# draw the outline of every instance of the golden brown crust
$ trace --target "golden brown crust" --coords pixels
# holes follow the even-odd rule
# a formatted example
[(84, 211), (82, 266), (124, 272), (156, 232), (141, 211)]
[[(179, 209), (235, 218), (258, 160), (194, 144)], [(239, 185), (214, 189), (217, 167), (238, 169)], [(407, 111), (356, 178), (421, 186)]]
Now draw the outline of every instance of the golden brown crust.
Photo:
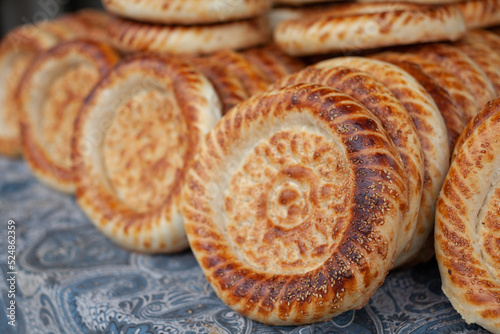
[[(431, 44), (417, 49), (418, 55), (430, 61), (437, 63), (455, 75), (464, 83), (476, 100), (480, 108), (495, 97), (495, 91), (493, 85), (484, 72), (472, 59), (459, 49), (449, 45), (441, 44)], [(475, 113), (471, 115), (467, 115), (469, 119), (475, 116), (480, 109), (477, 109)]]
[(437, 207), (435, 241), (437, 258), (443, 284), (442, 288), (454, 307), (468, 323), (476, 323), (495, 333), (500, 331), (500, 270), (500, 255), (498, 244), (500, 237), (500, 141), (498, 137), (500, 130), (500, 99), (495, 99), (486, 105), (468, 128), (471, 130), (453, 162), (441, 192)]
[(491, 47), (473, 38), (466, 35), (461, 41), (453, 43), (453, 46), (458, 48), (468, 56), (481, 68), (492, 84), (495, 91), (495, 96), (500, 95), (500, 55), (496, 53)]
[(39, 54), (60, 42), (78, 37), (83, 25), (75, 23), (68, 16), (64, 16), (55, 20), (34, 25), (26, 25), (18, 27), (7, 34), (0, 43), (0, 154), (10, 157), (17, 157), (21, 155), (22, 151), (19, 124), (19, 108), (16, 103), (15, 96), (18, 85), (28, 66), (34, 59)]
[(457, 40), (465, 33), (465, 25), (461, 13), (453, 6), (423, 6), (407, 3), (357, 3), (326, 7), (321, 10), (306, 11), (297, 19), (286, 20), (278, 24), (274, 32), (275, 41), (286, 53), (296, 56), (301, 55), (324, 54), (328, 53), (366, 49), (395, 45), (402, 45), (443, 40)]
[(422, 196), (424, 173), (424, 159), (416, 128), (408, 112), (398, 99), (381, 83), (365, 72), (346, 67), (341, 67), (320, 69), (312, 67), (307, 68), (293, 75), (286, 77), (272, 85), (270, 89), (289, 86), (299, 83), (311, 83), (323, 85), (334, 88), (347, 95), (351, 96), (360, 102), (378, 118), (396, 146), (406, 171), (405, 194), (402, 198), (406, 201), (406, 209), (402, 208), (404, 214), (401, 229), (398, 234), (397, 243), (398, 250), (396, 257), (410, 245), (416, 225)]
[(227, 69), (226, 64), (216, 61), (210, 57), (197, 57), (190, 60), (211, 82), (216, 90), (223, 105), (223, 115), (224, 115), (237, 104), (245, 100), (251, 96), (247, 90), (247, 89), (239, 77), (232, 71)]
[[(464, 0), (412, 0), (411, 3), (426, 5), (430, 5), (435, 4), (433, 5), (452, 4), (457, 3), (462, 1)], [(358, 2), (368, 3), (375, 2), (399, 2), (399, 0), (355, 0)]]
[(51, 49), (36, 59), (26, 72), (20, 84), (17, 99), (22, 114), (21, 121), (21, 135), (24, 155), (34, 174), (42, 181), (54, 188), (66, 192), (74, 192), (74, 179), (70, 154), (73, 123), (79, 108), (95, 83), (118, 61), (118, 56), (105, 44), (87, 41), (76, 41), (61, 44)]
[(119, 63), (96, 87), (86, 101), (76, 121), (73, 149), (77, 190), (76, 195), (78, 203), (97, 228), (118, 245), (131, 250), (150, 253), (175, 252), (187, 247), (182, 216), (179, 212), (180, 198), (179, 192), (189, 163), (196, 153), (204, 135), (212, 128), (220, 117), (220, 102), (212, 85), (196, 68), (177, 58), (141, 54), (131, 57)]
[(236, 311), (252, 319), (269, 324), (294, 325), (322, 321), (348, 310), (362, 307), (380, 284), (391, 267), (395, 250), (395, 235), (401, 221), (399, 189), (404, 185), (404, 171), (395, 148), (377, 119), (355, 100), (330, 88), (311, 85), (299, 85), (253, 97), (232, 109), (207, 137), (198, 157), (189, 172), (183, 191), (183, 211), (190, 245), (207, 278), (220, 298)]
[(473, 96), (462, 81), (449, 71), (445, 69), (437, 63), (428, 60), (417, 54), (390, 52), (385, 52), (374, 57), (384, 57), (380, 59), (390, 62), (392, 59), (397, 60), (401, 60), (417, 64), (424, 72), (435, 80), (437, 84), (446, 90), (449, 94), (457, 108), (461, 119), (467, 123), (470, 118), (468, 115), (475, 114), (479, 107)]
[(466, 1), (462, 1), (456, 4), (457, 7), (461, 12), (464, 17), (466, 24), (468, 29), (480, 28), (494, 26), (500, 24), (500, 0), (468, 0)]
[(268, 45), (263, 47), (249, 49), (243, 52), (244, 56), (251, 62), (260, 68), (263, 73), (273, 82), (285, 76), (299, 71), (305, 67), (304, 62), (300, 59), (288, 56), (275, 45)]
[(108, 11), (118, 16), (144, 22), (168, 24), (178, 24), (182, 25), (219, 23), (229, 21), (245, 19), (255, 17), (265, 13), (271, 6), (272, 0), (240, 0), (222, 1), (190, 0), (103, 0), (103, 4)]
[(411, 75), (394, 65), (373, 59), (353, 57), (336, 58), (317, 64), (316, 67), (322, 67), (347, 66), (359, 69), (370, 73), (389, 88), (392, 93), (401, 101), (408, 111), (414, 122), (418, 132), (424, 156), (424, 181), (421, 207), (415, 232), (410, 248), (406, 250), (399, 256), (394, 265), (396, 267), (401, 265), (417, 256), (421, 248), (433, 230), (435, 206), (439, 192), (449, 166), (450, 154), (448, 144), (447, 130), (442, 117), (435, 103), (425, 90)]
[(243, 49), (267, 43), (271, 36), (268, 22), (266, 17), (259, 17), (253, 19), (209, 25), (185, 26), (168, 26), (142, 23), (115, 18), (111, 24), (109, 32), (112, 43), (118, 50), (127, 53), (145, 51), (149, 52), (175, 54), (205, 54), (227, 49)]
[(274, 0), (274, 4), (280, 5), (295, 6), (300, 6), (304, 5), (315, 4), (324, 2), (328, 2), (339, 1), (337, 0)]
[(240, 80), (245, 87), (250, 96), (264, 92), (268, 87), (270, 85), (271, 81), (262, 70), (251, 62), (242, 54), (227, 50), (223, 50), (209, 56), (210, 59), (216, 63), (223, 64), (227, 71), (233, 72)]
[(486, 107), (468, 123), (458, 140), (455, 149), (453, 153), (452, 160), (454, 160), (456, 156), (461, 149), (463, 145), (467, 140), (476, 130), (480, 126), (491, 117), (498, 112), (498, 108), (497, 104), (488, 103)]
[(18, 108), (15, 103), (15, 93), (18, 85), (28, 65), (36, 55), (54, 43), (55, 39), (42, 35), (38, 38), (29, 33), (25, 27), (20, 27), (7, 34), (0, 44), (0, 127), (0, 154), (14, 158), (20, 156), (22, 152), (19, 127), (19, 119)]
[(466, 123), (457, 107), (454, 103), (451, 96), (445, 89), (438, 85), (436, 81), (430, 76), (426, 74), (418, 64), (406, 61), (403, 57), (398, 59), (397, 54), (393, 53), (390, 56), (382, 54), (374, 57), (381, 60), (387, 61), (403, 69), (415, 78), (424, 88), (433, 99), (442, 115), (447, 129), (449, 148), (451, 152), (455, 146), (455, 144), (466, 125)]
[(110, 25), (112, 21), (112, 16), (109, 14), (103, 11), (91, 9), (82, 9), (77, 12), (73, 15), (75, 19), (82, 23), (84, 25), (85, 31), (82, 33), (81, 38), (99, 41), (104, 42), (109, 44), (110, 42), (108, 31)]

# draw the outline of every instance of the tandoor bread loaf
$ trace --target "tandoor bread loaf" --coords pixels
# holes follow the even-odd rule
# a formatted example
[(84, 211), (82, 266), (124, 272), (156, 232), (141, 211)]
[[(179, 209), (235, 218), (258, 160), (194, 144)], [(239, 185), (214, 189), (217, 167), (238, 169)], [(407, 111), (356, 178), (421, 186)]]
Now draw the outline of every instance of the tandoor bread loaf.
[(349, 310), (361, 308), (382, 283), (394, 260), (396, 249), (396, 239), (402, 219), (401, 204), (406, 175), (397, 150), (377, 118), (356, 100), (333, 89), (316, 85), (297, 85), (255, 96), (233, 108), (209, 134), (187, 176), (183, 189), (183, 211), (186, 221), (186, 230), (191, 248), (208, 280), (219, 297), (233, 309), (254, 320), (273, 325), (296, 325), (322, 321)]
[(494, 96), (500, 95), (500, 54), (497, 54), (493, 48), (479, 40), (477, 40), (472, 36), (466, 35), (463, 39), (457, 42), (453, 43), (453, 46), (459, 49), (472, 59), (482, 70), (493, 86), (494, 90)]
[(73, 167), (71, 159), (71, 148), (74, 122), (77, 114), (85, 99), (95, 85), (119, 59), (118, 55), (107, 45), (99, 42), (83, 41), (73, 41), (58, 45), (37, 58), (27, 70), (20, 84), (17, 97), (21, 115), (21, 137), (24, 156), (33, 173), (43, 182), (58, 190), (70, 193), (74, 192), (74, 182)]
[(430, 76), (424, 72), (420, 65), (404, 60), (404, 57), (399, 58), (397, 53), (386, 54), (384, 58), (384, 54), (376, 56), (376, 58), (381, 60), (386, 61), (398, 66), (411, 75), (416, 79), (433, 99), (442, 115), (447, 129), (449, 149), (452, 151), (458, 138), (466, 125), (466, 122), (462, 115), (462, 111), (456, 106), (448, 92), (443, 88)]
[(34, 25), (23, 25), (9, 32), (0, 43), (0, 154), (10, 157), (19, 157), (22, 152), (19, 123), (20, 119), (19, 107), (16, 103), (15, 95), (19, 84), (26, 70), (36, 57), (48, 49), (59, 43), (87, 35), (87, 28), (76, 19), (76, 15), (66, 15), (52, 21), (44, 22)]
[(245, 49), (270, 42), (271, 34), (267, 16), (259, 17), (245, 20), (203, 25), (189, 26), (149, 24), (131, 21), (116, 17), (110, 25), (109, 36), (113, 45), (122, 52), (129, 53), (144, 51), (173, 54), (204, 54), (229, 49)]
[(325, 61), (314, 65), (319, 68), (329, 68), (339, 66), (346, 66), (356, 68), (370, 73), (389, 88), (394, 95), (399, 99), (408, 111), (414, 122), (419, 136), (424, 157), (424, 179), (422, 199), (417, 225), (410, 247), (399, 256), (394, 265), (396, 267), (411, 261), (416, 257), (427, 239), (433, 230), (435, 206), (439, 192), (449, 167), (450, 154), (446, 127), (442, 116), (433, 100), (416, 79), (398, 67), (389, 63), (373, 59), (357, 57), (341, 57)]
[[(271, 6), (273, 0), (216, 0), (218, 1), (206, 0), (102, 0), (103, 4), (108, 11), (116, 15), (134, 20), (152, 23), (173, 24), (189, 25), (194, 24), (204, 24), (225, 22), (255, 17), (264, 14)], [(243, 34), (240, 38), (245, 38)]]
[(121, 62), (98, 84), (86, 101), (76, 121), (73, 150), (76, 179), (76, 196), (77, 202), (93, 223), (101, 232), (123, 248), (140, 252), (155, 253), (175, 252), (186, 248), (188, 244), (184, 230), (183, 218), (180, 212), (180, 192), (188, 165), (197, 152), (197, 147), (202, 143), (204, 134), (210, 131), (221, 116), (221, 104), (213, 86), (201, 72), (191, 65), (177, 58), (148, 55), (136, 55)]
[(251, 62), (261, 69), (272, 82), (273, 82), (287, 75), (298, 71), (304, 68), (305, 64), (298, 58), (287, 56), (280, 48), (272, 44), (263, 47), (253, 48), (243, 52), (244, 56)]
[(438, 64), (452, 73), (463, 82), (477, 101), (479, 107), (472, 115), (467, 115), (469, 119), (475, 116), (485, 104), (496, 96), (494, 87), (483, 70), (466, 54), (459, 49), (450, 45), (442, 44), (431, 44), (416, 48), (420, 56), (428, 60)]
[(438, 63), (426, 59), (419, 54), (392, 52), (392, 51), (375, 55), (376, 58), (390, 62), (394, 60), (413, 63), (419, 65), (422, 71), (433, 78), (437, 84), (448, 92), (457, 109), (456, 111), (460, 114), (460, 118), (468, 122), (472, 116), (471, 115), (476, 114), (480, 107), (474, 96), (472, 94), (463, 81)]
[(454, 159), (440, 195), (437, 206), (435, 238), (436, 255), (441, 276), (443, 290), (453, 306), (468, 323), (476, 323), (495, 333), (500, 333), (500, 253), (498, 245), (500, 238), (500, 140), (498, 135), (500, 131), (500, 98), (487, 103), (484, 108), (469, 124), (466, 129), (467, 136)]
[(311, 67), (282, 79), (274, 84), (271, 88), (284, 87), (299, 83), (315, 83), (334, 88), (358, 100), (379, 119), (397, 148), (402, 160), (406, 173), (405, 193), (401, 196), (405, 201), (406, 208), (402, 208), (404, 214), (401, 228), (397, 238), (398, 256), (410, 245), (416, 225), (421, 201), (424, 176), (424, 159), (417, 131), (413, 122), (408, 112), (398, 99), (390, 92), (388, 88), (366, 72), (346, 67), (339, 66), (334, 68), (317, 68)]
[[(391, 3), (357, 3), (329, 6), (311, 11), (306, 11), (298, 18), (279, 22), (274, 32), (274, 37), (277, 44), (290, 55), (299, 56), (358, 50), (387, 46), (400, 45), (445, 40), (457, 40), (464, 34), (465, 30), (464, 20), (459, 10), (453, 6), (427, 6), (408, 3)], [(273, 20), (280, 20), (274, 15)]]
[(466, 1), (461, 1), (456, 4), (458, 9), (461, 11), (465, 19), (466, 25), (468, 29), (479, 28), (483, 28), (493, 26), (500, 24), (500, 0), (468, 0)]

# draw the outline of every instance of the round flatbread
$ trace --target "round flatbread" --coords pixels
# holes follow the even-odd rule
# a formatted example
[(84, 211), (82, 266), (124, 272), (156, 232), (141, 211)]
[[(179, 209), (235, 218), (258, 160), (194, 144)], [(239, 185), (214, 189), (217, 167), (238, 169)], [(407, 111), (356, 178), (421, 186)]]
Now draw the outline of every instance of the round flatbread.
[(195, 0), (102, 0), (103, 4), (107, 11), (119, 16), (139, 21), (154, 23), (187, 25), (196, 24), (203, 24), (218, 23), (255, 17), (265, 13), (271, 6), (273, 1), (269, 0), (223, 0), (217, 1)]
[(183, 192), (183, 213), (186, 219), (186, 229), (191, 248), (208, 280), (219, 297), (233, 309), (249, 318), (271, 325), (296, 325), (323, 321), (348, 310), (361, 308), (381, 284), (392, 265), (396, 249), (396, 236), (401, 223), (401, 194), (405, 181), (405, 174), (396, 149), (377, 118), (356, 100), (330, 88), (314, 85), (298, 85), (256, 96), (234, 107), (210, 133), (188, 173)]
[(459, 49), (472, 59), (483, 71), (493, 86), (494, 90), (496, 96), (500, 95), (500, 55), (496, 53), (494, 49), (487, 44), (470, 36), (466, 35), (463, 39), (458, 42), (453, 43), (453, 46)]
[(71, 159), (71, 145), (74, 121), (83, 102), (94, 86), (119, 59), (118, 55), (106, 45), (98, 42), (82, 41), (75, 41), (61, 44), (51, 49), (39, 57), (35, 61), (27, 70), (19, 86), (19, 97), (18, 104), (22, 114), (21, 119), (21, 134), (24, 156), (34, 175), (41, 181), (58, 190), (70, 193), (74, 192), (74, 182), (73, 165)]
[(404, 60), (404, 57), (399, 58), (397, 53), (385, 54), (376, 55), (374, 58), (389, 62), (401, 68), (416, 79), (433, 99), (442, 115), (447, 129), (449, 148), (452, 151), (458, 138), (462, 132), (466, 125), (466, 123), (460, 111), (453, 101), (449, 93), (443, 88), (430, 76), (426, 74), (418, 64)]
[(467, 29), (481, 28), (493, 26), (500, 24), (500, 0), (469, 0), (465, 1), (462, 1), (456, 4), (457, 7), (461, 12), (464, 17), (466, 23)]
[[(452, 164), (440, 195), (437, 207), (435, 236), (436, 254), (442, 281), (442, 288), (452, 305), (468, 323), (476, 323), (495, 333), (500, 332), (500, 298), (500, 254), (498, 245), (500, 238), (500, 143), (498, 136), (500, 129), (500, 99), (495, 99), (486, 105), (476, 118), (469, 124), (466, 131), (471, 133), (464, 142)], [(489, 117), (482, 115), (487, 113)]]
[(298, 19), (287, 20), (279, 23), (274, 32), (275, 41), (287, 54), (298, 56), (343, 52), (387, 46), (446, 40), (458, 40), (465, 32), (465, 23), (459, 10), (453, 6), (423, 6), (407, 3), (356, 3), (327, 7), (323, 9), (305, 13)]
[(130, 250), (149, 253), (175, 252), (186, 248), (188, 244), (184, 230), (183, 217), (179, 212), (180, 192), (188, 166), (207, 132), (212, 128), (221, 116), (220, 101), (211, 83), (193, 66), (176, 58), (147, 55), (137, 55), (121, 62), (98, 84), (86, 101), (76, 122), (73, 149), (73, 161), (75, 166), (77, 202), (93, 223), (103, 234), (122, 247)]
[(250, 95), (242, 80), (232, 71), (227, 69), (226, 65), (217, 61), (211, 57), (195, 57), (189, 61), (195, 66), (210, 80), (217, 92), (223, 106), (223, 116), (236, 105), (250, 97)]
[(19, 107), (17, 104), (15, 96), (21, 79), (29, 65), (33, 62), (35, 58), (48, 49), (63, 41), (75, 39), (85, 33), (85, 29), (83, 25), (75, 21), (72, 15), (66, 15), (55, 20), (34, 25), (25, 25), (17, 28), (7, 33), (0, 43), (0, 154), (9, 157), (19, 157), (22, 152), (19, 123), (20, 119)]
[(471, 92), (461, 80), (452, 73), (436, 63), (428, 60), (417, 54), (390, 52), (386, 52), (376, 55), (375, 57), (385, 61), (391, 62), (392, 60), (409, 62), (416, 64), (440, 86), (448, 92), (453, 102), (457, 108), (456, 110), (459, 114), (460, 118), (466, 123), (469, 121), (473, 114), (477, 113), (479, 106)]
[(397, 246), (398, 250), (396, 257), (409, 247), (415, 230), (422, 196), (424, 173), (424, 159), (417, 131), (411, 117), (408, 112), (398, 99), (390, 92), (388, 88), (367, 73), (350, 68), (340, 66), (333, 68), (320, 68), (309, 67), (295, 74), (284, 78), (274, 84), (271, 88), (284, 87), (300, 83), (314, 83), (331, 87), (358, 100), (379, 119), (397, 148), (406, 172), (405, 196), (403, 196), (407, 208), (402, 208), (404, 214), (401, 228), (397, 238)]
[(254, 48), (244, 51), (243, 54), (248, 60), (254, 64), (273, 82), (285, 76), (302, 70), (305, 66), (304, 62), (298, 58), (291, 57), (287, 55), (275, 45), (269, 45), (264, 47)]
[(465, 84), (467, 88), (474, 97), (479, 107), (473, 114), (468, 115), (468, 119), (474, 117), (486, 103), (496, 97), (495, 91), (494, 87), (485, 72), (466, 54), (457, 48), (449, 45), (441, 44), (430, 44), (416, 49), (421, 57), (438, 64), (452, 73)]
[(280, 5), (299, 6), (329, 2), (340, 1), (342, 0), (274, 0), (274, 4), (276, 5)]
[(378, 80), (388, 87), (391, 92), (398, 98), (408, 111), (414, 122), (419, 136), (424, 157), (424, 180), (421, 207), (417, 224), (410, 248), (405, 250), (396, 260), (394, 268), (413, 261), (419, 254), (426, 241), (433, 231), (435, 206), (441, 187), (449, 167), (450, 154), (446, 127), (442, 116), (434, 101), (420, 84), (409, 74), (398, 67), (389, 63), (373, 59), (356, 57), (344, 57), (336, 58), (319, 63), (314, 67), (323, 68), (328, 68), (340, 66), (346, 66), (362, 70), (372, 74)]
[[(408, 1), (408, 2), (425, 5), (433, 5), (450, 4), (454, 4), (465, 0), (410, 0), (412, 1)], [(400, 2), (400, 0), (355, 0), (358, 2), (366, 3), (381, 2)]]
[(129, 53), (144, 51), (172, 54), (204, 54), (229, 49), (233, 50), (253, 47), (269, 42), (271, 35), (267, 18), (263, 16), (258, 18), (210, 25), (186, 26), (168, 26), (142, 23), (115, 18), (110, 25), (109, 36), (114, 46), (122, 52)]

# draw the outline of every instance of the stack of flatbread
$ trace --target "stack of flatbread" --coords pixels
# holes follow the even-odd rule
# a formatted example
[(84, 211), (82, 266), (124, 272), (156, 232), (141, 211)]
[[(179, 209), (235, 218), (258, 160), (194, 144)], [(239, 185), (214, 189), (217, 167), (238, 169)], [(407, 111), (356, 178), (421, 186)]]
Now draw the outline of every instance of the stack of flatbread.
[(270, 37), (270, 30), (265, 14), (271, 5), (271, 0), (198, 1), (194, 0), (172, 0), (168, 1), (154, 0), (102, 0), (106, 10), (118, 16), (110, 27), (109, 33), (114, 46), (124, 52), (148, 51), (174, 54), (187, 53), (209, 53), (224, 49), (241, 49), (262, 44), (268, 41)]
[[(123, 248), (146, 253), (176, 252), (190, 247), (218, 296), (239, 313), (268, 324), (293, 325), (317, 322), (364, 306), (391, 270), (431, 259), (434, 253), (434, 240), (446, 294), (464, 318), (498, 332), (500, 308), (498, 281), (499, 210), (498, 205), (498, 99), (500, 91), (500, 36), (477, 28), (500, 23), (500, 2), (491, 0), (390, 2), (364, 1), (340, 4), (321, 0), (220, 0), (103, 0), (107, 13), (87, 10), (33, 27), (23, 26), (9, 33), (0, 46), (0, 154), (13, 157), (23, 154), (34, 174), (51, 187), (75, 195), (79, 205), (99, 230)], [(316, 62), (307, 68), (299, 57), (344, 52), (343, 56)], [(275, 28), (273, 44), (268, 19)], [(364, 58), (351, 55), (366, 50)]]

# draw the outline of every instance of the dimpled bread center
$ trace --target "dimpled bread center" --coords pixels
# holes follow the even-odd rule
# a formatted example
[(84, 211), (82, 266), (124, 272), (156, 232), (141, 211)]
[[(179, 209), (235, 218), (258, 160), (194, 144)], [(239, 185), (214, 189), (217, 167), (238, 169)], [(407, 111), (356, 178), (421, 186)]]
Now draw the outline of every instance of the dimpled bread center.
[(42, 107), (42, 114), (40, 118), (42, 121), (41, 141), (45, 144), (45, 150), (55, 162), (65, 167), (71, 167), (71, 143), (75, 118), (84, 100), (99, 79), (99, 73), (97, 69), (89, 65), (81, 64), (71, 69), (55, 79), (51, 85)]
[(232, 177), (225, 198), (225, 209), (227, 216), (227, 232), (235, 250), (242, 260), (257, 269), (272, 273), (290, 274), (308, 271), (316, 268), (329, 258), (333, 245), (337, 244), (346, 226), (348, 212), (344, 209), (348, 206), (353, 190), (350, 181), (350, 173), (344, 153), (332, 140), (319, 135), (298, 130), (277, 133), (254, 149)]
[(146, 212), (162, 205), (174, 189), (177, 180), (184, 166), (184, 157), (186, 153), (188, 144), (186, 123), (180, 111), (174, 96), (170, 93), (156, 90), (138, 93), (119, 108), (111, 126), (106, 134), (104, 145), (104, 157), (109, 179), (117, 195), (125, 204), (139, 212)]

